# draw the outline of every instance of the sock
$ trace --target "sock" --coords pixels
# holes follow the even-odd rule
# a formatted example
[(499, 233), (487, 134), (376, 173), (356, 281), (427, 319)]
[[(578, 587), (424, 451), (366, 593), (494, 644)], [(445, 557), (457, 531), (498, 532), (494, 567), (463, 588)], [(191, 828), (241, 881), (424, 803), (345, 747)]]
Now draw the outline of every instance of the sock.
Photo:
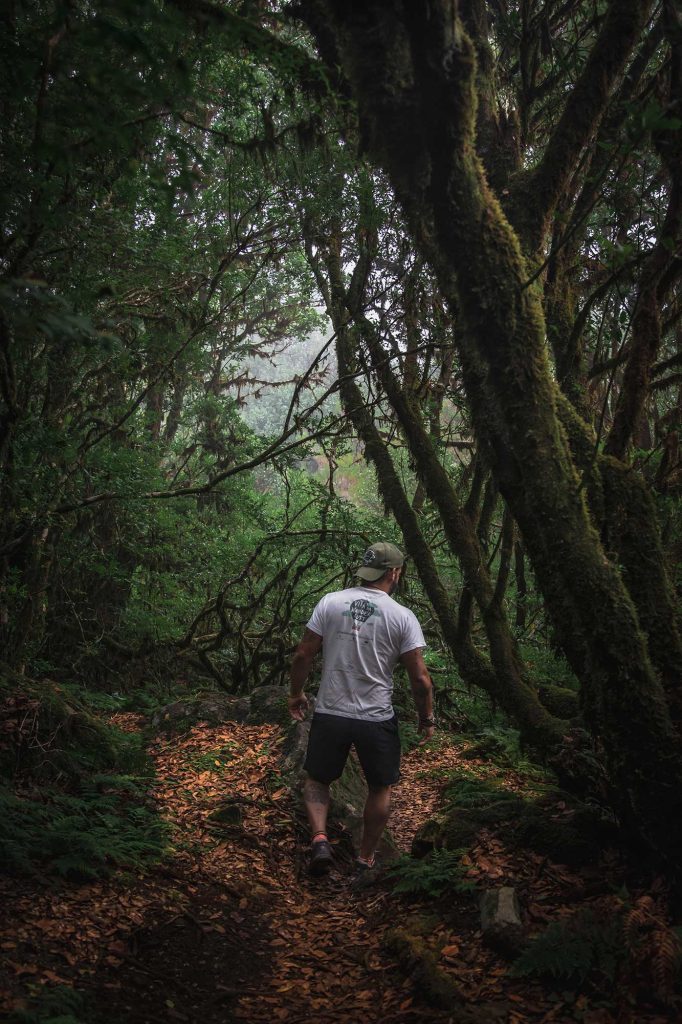
[(314, 833), (312, 837), (312, 843), (323, 841), (328, 841), (327, 833), (323, 831), (319, 831)]

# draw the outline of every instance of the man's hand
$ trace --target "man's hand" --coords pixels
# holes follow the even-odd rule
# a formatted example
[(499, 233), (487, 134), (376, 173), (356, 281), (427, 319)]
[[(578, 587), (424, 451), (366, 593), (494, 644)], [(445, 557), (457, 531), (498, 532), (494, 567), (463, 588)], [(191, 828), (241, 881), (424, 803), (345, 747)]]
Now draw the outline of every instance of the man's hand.
[(302, 693), (304, 685), (313, 665), (314, 658), (321, 649), (323, 641), (322, 637), (306, 627), (303, 637), (297, 648), (292, 661), (290, 672), (290, 695), (288, 701), (289, 712), (294, 721), (304, 721), (309, 704), (307, 697)]
[(288, 697), (288, 705), (290, 714), (293, 720), (300, 721), (304, 720), (310, 703), (304, 693), (296, 697)]
[(433, 737), (435, 729), (435, 725), (429, 725), (419, 721), (418, 726), (418, 733), (423, 736), (418, 746), (422, 746), (429, 742)]
[(418, 714), (418, 731), (423, 737), (419, 745), (421, 746), (429, 742), (433, 737), (435, 726), (433, 715), (433, 688), (429, 673), (424, 661), (421, 648), (416, 648), (401, 655), (400, 660), (407, 670)]

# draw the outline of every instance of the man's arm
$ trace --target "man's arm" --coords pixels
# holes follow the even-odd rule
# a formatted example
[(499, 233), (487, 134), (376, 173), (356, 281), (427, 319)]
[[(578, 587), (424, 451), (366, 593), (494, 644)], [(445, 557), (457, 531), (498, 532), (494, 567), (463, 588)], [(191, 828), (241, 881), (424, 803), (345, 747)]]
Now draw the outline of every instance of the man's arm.
[(323, 637), (306, 627), (303, 637), (294, 654), (290, 669), (290, 694), (288, 703), (290, 713), (293, 719), (300, 721), (304, 719), (309, 702), (303, 693), (304, 684), (311, 670), (315, 657), (322, 647)]
[(422, 649), (416, 648), (401, 655), (400, 660), (407, 671), (419, 717), (418, 731), (425, 736), (422, 742), (426, 742), (432, 738), (434, 732), (433, 713), (433, 689), (431, 679), (423, 658)]

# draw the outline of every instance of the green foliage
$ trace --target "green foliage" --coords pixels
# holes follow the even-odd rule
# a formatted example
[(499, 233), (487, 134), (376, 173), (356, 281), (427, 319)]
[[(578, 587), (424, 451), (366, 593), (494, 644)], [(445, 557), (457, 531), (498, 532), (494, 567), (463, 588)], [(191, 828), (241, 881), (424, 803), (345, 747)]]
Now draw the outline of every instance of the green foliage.
[(494, 779), (470, 777), (459, 777), (446, 786), (444, 794), (447, 801), (458, 807), (471, 808), (478, 808), (486, 806), (495, 801), (509, 797), (509, 793), (504, 790)]
[[(191, 4), (97, 0), (77, 6), (40, 1), (11, 7), (0, 43), (4, 75), (0, 89), (6, 128), (0, 143), (0, 212), (6, 226), (0, 292), (7, 383), (0, 494), (0, 645), (18, 671), (83, 682), (34, 694), (40, 705), (15, 747), (0, 747), (0, 766), (16, 776), (42, 775), (77, 790), (88, 773), (128, 775), (142, 769), (140, 741), (101, 726), (99, 714), (129, 708), (154, 709), (181, 677), (186, 692), (205, 679), (237, 694), (281, 679), (308, 613), (323, 592), (348, 584), (362, 548), (381, 535), (401, 542), (358, 443), (334, 393), (307, 414), (337, 376), (333, 347), (298, 391), (331, 328), (320, 311), (320, 290), (308, 258), (338, 232), (343, 273), (349, 277), (361, 247), (375, 231), (379, 258), (367, 268), (368, 315), (375, 318), (399, 382), (414, 393), (441, 460), (465, 505), (480, 468), (457, 357), (452, 357), (452, 324), (428, 269), (414, 250), (386, 182), (358, 163), (347, 101), (331, 95), (331, 86), (299, 28), (253, 4), (195, 12)], [(589, 312), (583, 331), (585, 367), (626, 344), (640, 274), (666, 208), (656, 148), (672, 145), (677, 119), (644, 81), (624, 108), (626, 120), (594, 153), (596, 179), (608, 183), (573, 238), (571, 300)], [(528, 38), (542, 90), (529, 82), (517, 93), (519, 12), (497, 12), (488, 25), (502, 97), (516, 96), (522, 164), (539, 161), (549, 124), (536, 102), (551, 112), (586, 60), (593, 27), (584, 4), (569, 27), (550, 14), (541, 39)], [(439, 720), (479, 734), (472, 753), (529, 774), (533, 771), (487, 696), (467, 695), (412, 567), (404, 597), (426, 624)], [(456, 606), (462, 592), (462, 572), (443, 537), (443, 520), (418, 488), (416, 468), (360, 344), (357, 378), (437, 564), (440, 580)], [(504, 603), (524, 605), (517, 620), (522, 659), (532, 683), (565, 687), (563, 709), (578, 686), (566, 662), (555, 653), (527, 555), (511, 564)], [(503, 503), (492, 488), (491, 515), (480, 517), (480, 542), (493, 576), (505, 567), (499, 529)], [(404, 677), (395, 688), (404, 746), (418, 743), (412, 698)], [(599, 161), (621, 151), (623, 138), (637, 144), (637, 184), (626, 161), (610, 175)], [(662, 429), (677, 398), (651, 389), (651, 416)], [(598, 267), (614, 271), (613, 290), (590, 295)], [(485, 626), (473, 608), (471, 640), (485, 657)], [(670, 494), (670, 546), (679, 547), (679, 510)], [(663, 457), (641, 454), (655, 484)], [(673, 332), (665, 328), (660, 358), (672, 355)], [(288, 416), (291, 434), (276, 445)], [(618, 373), (608, 402), (617, 402)], [(333, 139), (343, 121), (343, 143)]]
[[(7, 723), (5, 732), (0, 739), (0, 773), (20, 779), (39, 779), (41, 784), (49, 780), (59, 780), (61, 785), (88, 785), (90, 780), (99, 773), (122, 775), (143, 772), (148, 766), (140, 734), (126, 733), (102, 720), (85, 707), (83, 688), (18, 677), (0, 666), (0, 718)], [(118, 701), (104, 695), (93, 693), (85, 695), (90, 708), (117, 709)]]
[(433, 847), (451, 850), (468, 849), (481, 828), (502, 830), (508, 843), (520, 849), (531, 849), (546, 856), (555, 862), (578, 867), (596, 861), (603, 849), (618, 842), (614, 824), (603, 818), (597, 809), (582, 803), (559, 789), (536, 771), (524, 778), (522, 791), (512, 790), (503, 785), (502, 778), (483, 776), (460, 770), (451, 773), (444, 790), (444, 809), (421, 829), (417, 842), (423, 851)]
[[(0, 720), (10, 727), (0, 734), (0, 771), (14, 779), (14, 789), (6, 782), (0, 782), (0, 863), (5, 870), (20, 874), (51, 873), (80, 880), (103, 877), (120, 868), (140, 870), (162, 857), (167, 844), (167, 829), (145, 797), (151, 777), (141, 735), (126, 733), (98, 718), (84, 705), (81, 689), (17, 677), (5, 668), (0, 676)], [(111, 699), (93, 693), (88, 704), (109, 709)]]
[(14, 1011), (9, 1018), (9, 1024), (86, 1024), (87, 1018), (85, 1000), (81, 994), (69, 986), (58, 985), (53, 988), (47, 987), (33, 997), (27, 1009)]
[(388, 870), (389, 877), (395, 880), (395, 892), (421, 896), (428, 898), (436, 898), (448, 892), (471, 892), (476, 886), (465, 877), (467, 868), (461, 864), (462, 850), (435, 850), (423, 859), (417, 859), (403, 854)]
[(419, 745), (421, 739), (416, 722), (416, 715), (414, 711), (411, 712), (403, 712), (404, 717), (400, 717), (399, 722), (399, 732), (401, 744), (401, 749), (406, 753)]
[(150, 809), (135, 801), (142, 796), (139, 781), (124, 777), (95, 777), (91, 788), (78, 795), (70, 795), (47, 789), (39, 795), (18, 795), (5, 786), (0, 786), (0, 864), (4, 870), (17, 874), (52, 873), (78, 881), (107, 877), (116, 869), (141, 870), (162, 858), (167, 846), (167, 828)]
[(511, 970), (512, 975), (518, 977), (547, 977), (561, 980), (565, 983), (582, 984), (592, 975), (596, 973), (612, 982), (615, 978), (619, 967), (627, 957), (628, 952), (624, 939), (621, 920), (616, 916), (601, 918), (588, 908), (579, 911), (570, 917), (550, 924), (545, 931), (532, 942), (515, 962)]
[(466, 759), (476, 759), (480, 758), (491, 761), (502, 768), (513, 768), (529, 778), (538, 778), (543, 774), (536, 764), (528, 760), (520, 746), (518, 730), (501, 725), (494, 729), (483, 729), (461, 755)]
[(539, 685), (546, 684), (551, 684), (573, 690), (577, 690), (578, 682), (564, 656), (544, 642), (524, 640), (519, 645), (531, 678)]
[(209, 771), (217, 772), (219, 773), (225, 770), (230, 761), (234, 759), (234, 753), (235, 743), (228, 743), (216, 749), (202, 754), (193, 755), (189, 757), (187, 762), (193, 769), (199, 773)]

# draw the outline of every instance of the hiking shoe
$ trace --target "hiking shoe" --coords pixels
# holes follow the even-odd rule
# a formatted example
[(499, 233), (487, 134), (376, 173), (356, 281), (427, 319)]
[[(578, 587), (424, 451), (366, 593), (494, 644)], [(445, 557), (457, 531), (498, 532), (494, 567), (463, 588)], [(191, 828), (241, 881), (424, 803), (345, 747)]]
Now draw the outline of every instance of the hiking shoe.
[(309, 865), (309, 873), (314, 876), (320, 876), (328, 873), (332, 865), (334, 857), (330, 843), (326, 840), (320, 840), (312, 843), (311, 848), (311, 853)]
[(355, 867), (353, 875), (351, 879), (351, 890), (356, 893), (371, 887), (377, 883), (381, 876), (382, 872), (382, 867), (380, 861), (375, 857), (374, 863), (370, 866), (359, 860), (355, 861)]

